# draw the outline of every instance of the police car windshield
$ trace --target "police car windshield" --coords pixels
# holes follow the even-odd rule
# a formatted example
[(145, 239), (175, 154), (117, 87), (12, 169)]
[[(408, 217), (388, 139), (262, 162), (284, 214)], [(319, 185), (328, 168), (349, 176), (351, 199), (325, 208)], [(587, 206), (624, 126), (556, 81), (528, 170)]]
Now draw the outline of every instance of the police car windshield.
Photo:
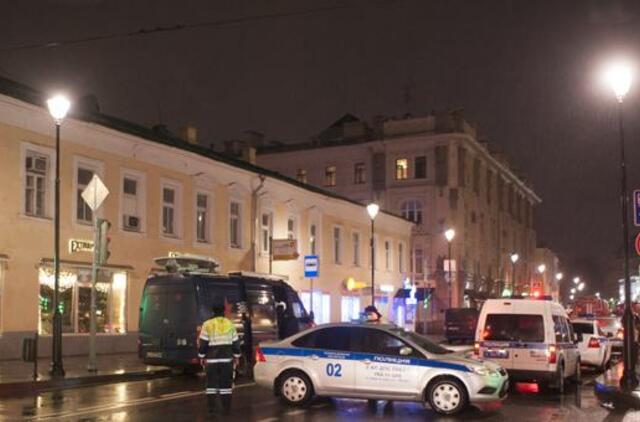
[(438, 355), (445, 354), (453, 353), (453, 351), (447, 349), (435, 343), (424, 337), (412, 332), (406, 331), (400, 328), (393, 328), (389, 330), (397, 336), (408, 340), (416, 344), (429, 353)]

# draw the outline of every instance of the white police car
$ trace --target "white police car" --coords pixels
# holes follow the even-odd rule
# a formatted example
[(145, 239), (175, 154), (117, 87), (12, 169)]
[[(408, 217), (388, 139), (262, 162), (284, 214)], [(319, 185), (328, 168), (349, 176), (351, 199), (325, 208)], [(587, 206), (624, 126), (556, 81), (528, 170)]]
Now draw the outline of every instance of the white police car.
[(314, 395), (370, 399), (416, 401), (428, 404), (437, 412), (443, 414), (453, 414), (463, 410), (467, 405), (496, 402), (505, 399), (508, 387), (508, 377), (506, 371), (496, 363), (467, 359), (436, 344), (425, 338), (392, 325), (376, 324), (355, 324), (344, 323), (321, 325), (278, 342), (262, 344), (256, 350), (255, 380), (258, 385), (270, 388), (289, 405), (303, 405), (308, 403)]
[(578, 349), (580, 353), (581, 363), (597, 367), (600, 370), (605, 370), (611, 357), (612, 344), (601, 329), (595, 319), (590, 319), (585, 318), (581, 319), (575, 319), (571, 321), (572, 327), (578, 338)]

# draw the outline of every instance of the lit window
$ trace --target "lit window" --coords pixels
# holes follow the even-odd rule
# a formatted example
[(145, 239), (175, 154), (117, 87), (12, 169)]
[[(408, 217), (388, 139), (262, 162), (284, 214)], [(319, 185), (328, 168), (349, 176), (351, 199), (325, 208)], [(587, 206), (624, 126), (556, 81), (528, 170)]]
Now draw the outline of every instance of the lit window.
[(349, 322), (360, 319), (360, 297), (354, 296), (343, 296), (341, 299), (341, 322)]
[(404, 273), (404, 246), (401, 242), (398, 245), (398, 271), (402, 273), (403, 271)]
[(76, 208), (76, 218), (79, 223), (92, 224), (93, 220), (93, 212), (89, 206), (82, 197), (83, 192), (92, 179), (94, 174), (94, 171), (88, 168), (78, 167), (77, 172), (77, 188), (76, 195), (77, 193), (76, 201), (77, 199)]
[(209, 242), (209, 198), (207, 194), (201, 193), (196, 194), (196, 229), (197, 241), (205, 243)]
[(408, 161), (406, 158), (396, 159), (396, 180), (404, 180), (408, 178)]
[(386, 270), (390, 270), (391, 262), (391, 248), (389, 240), (384, 242), (385, 254), (385, 268)]
[(360, 237), (359, 233), (354, 232), (353, 234), (352, 232), (353, 254), (353, 265), (355, 266), (359, 266), (360, 264)]
[(297, 238), (296, 221), (294, 217), (289, 217), (287, 221), (287, 239), (293, 240)]
[(46, 213), (47, 189), (48, 185), (47, 180), (49, 169), (49, 157), (44, 155), (28, 151), (26, 158), (25, 189), (25, 214), (37, 217), (45, 217)]
[(354, 184), (364, 184), (366, 180), (365, 165), (364, 163), (356, 163), (354, 167)]
[(339, 264), (341, 263), (341, 229), (338, 227), (334, 227), (333, 231), (333, 235), (334, 257), (334, 263)]
[(162, 223), (162, 230), (163, 234), (171, 236), (175, 236), (176, 232), (175, 225), (175, 218), (176, 194), (175, 189), (168, 187), (164, 187), (162, 192), (163, 196)]
[(314, 323), (319, 324), (329, 323), (331, 320), (330, 310), (331, 306), (331, 295), (317, 291), (313, 291), (313, 304), (311, 304), (311, 295), (307, 290), (300, 293), (300, 298), (305, 308), (314, 313)]
[(231, 201), (229, 209), (230, 210), (229, 217), (229, 235), (230, 247), (235, 248), (241, 248), (241, 207), (240, 203), (235, 201)]
[(310, 246), (310, 254), (312, 255), (316, 255), (317, 253), (317, 241), (318, 243), (317, 234), (317, 225), (315, 224), (311, 224), (309, 228)]
[(422, 206), (420, 201), (414, 200), (404, 201), (401, 205), (401, 210), (400, 210), (402, 217), (408, 220), (412, 221), (417, 224), (422, 224)]
[(141, 214), (140, 209), (142, 205), (140, 199), (140, 184), (138, 178), (128, 175), (123, 177), (122, 182), (122, 228), (127, 231), (141, 231)]
[(261, 251), (264, 253), (270, 253), (270, 247), (272, 227), (272, 217), (271, 213), (263, 213), (261, 217)]
[(325, 176), (324, 185), (329, 187), (336, 186), (336, 167), (334, 166), (327, 166), (325, 169)]

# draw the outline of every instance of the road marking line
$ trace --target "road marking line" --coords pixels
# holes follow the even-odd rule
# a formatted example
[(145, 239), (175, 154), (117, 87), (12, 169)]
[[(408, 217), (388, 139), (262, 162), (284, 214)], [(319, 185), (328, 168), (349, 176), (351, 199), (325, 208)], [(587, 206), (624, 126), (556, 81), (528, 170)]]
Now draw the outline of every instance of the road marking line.
[(300, 409), (298, 410), (290, 411), (285, 413), (284, 415), (287, 416), (293, 416), (305, 413), (307, 411), (304, 409)]
[[(194, 397), (200, 395), (204, 395), (204, 391), (183, 391), (185, 392), (170, 393), (157, 397), (145, 397), (124, 402), (114, 404), (93, 406), (76, 410), (77, 411), (38, 415), (33, 417), (28, 420), (43, 420), (54, 418), (73, 417), (100, 411), (101, 412), (113, 410), (118, 410), (123, 408), (167, 401), (183, 398)], [(233, 388), (236, 389), (245, 388), (255, 385), (255, 383), (244, 383)]]

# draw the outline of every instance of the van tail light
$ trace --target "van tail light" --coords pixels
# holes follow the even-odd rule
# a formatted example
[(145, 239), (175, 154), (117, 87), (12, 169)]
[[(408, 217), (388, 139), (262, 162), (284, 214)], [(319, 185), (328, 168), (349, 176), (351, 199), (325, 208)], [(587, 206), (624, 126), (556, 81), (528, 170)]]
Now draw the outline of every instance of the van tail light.
[(550, 345), (548, 348), (547, 352), (548, 358), (548, 363), (553, 364), (557, 363), (557, 350), (555, 345)]
[(599, 348), (600, 346), (599, 340), (597, 338), (591, 337), (588, 344), (588, 348)]
[(479, 342), (475, 342), (474, 345), (474, 355), (479, 356), (480, 348), (480, 344)]
[(256, 363), (261, 362), (266, 362), (265, 356), (264, 355), (260, 347), (261, 346), (257, 346), (255, 352), (255, 359)]

